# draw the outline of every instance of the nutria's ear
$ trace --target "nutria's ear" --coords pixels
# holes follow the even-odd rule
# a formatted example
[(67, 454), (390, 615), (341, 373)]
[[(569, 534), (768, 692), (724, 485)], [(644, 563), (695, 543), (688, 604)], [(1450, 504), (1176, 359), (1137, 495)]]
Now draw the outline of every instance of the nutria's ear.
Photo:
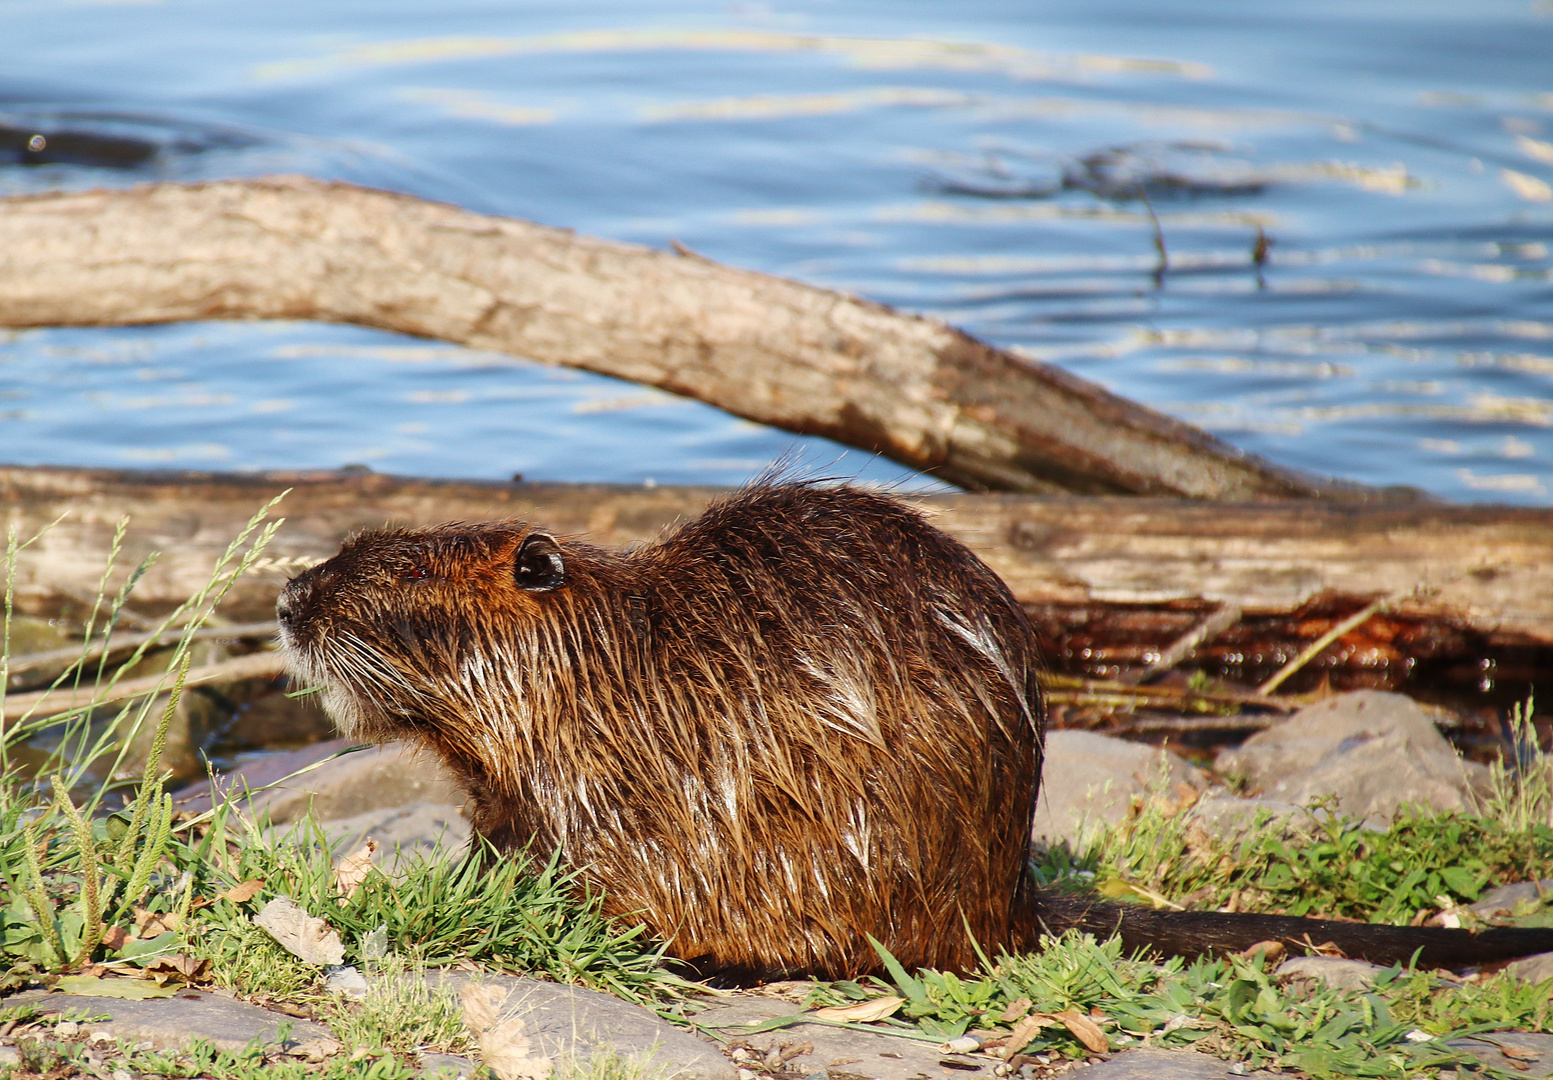
[(566, 569), (560, 549), (554, 537), (546, 533), (536, 531), (528, 535), (520, 545), (514, 560), (514, 578), (518, 587), (527, 591), (551, 591), (565, 585)]

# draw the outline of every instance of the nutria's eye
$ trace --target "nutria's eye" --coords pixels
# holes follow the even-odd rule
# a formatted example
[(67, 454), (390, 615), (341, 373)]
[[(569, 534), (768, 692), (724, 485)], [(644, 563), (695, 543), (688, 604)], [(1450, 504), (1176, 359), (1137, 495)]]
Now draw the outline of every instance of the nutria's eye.
[(422, 580), (428, 577), (428, 572), (424, 566), (417, 565), (403, 575), (403, 580), (408, 581), (417, 581)]

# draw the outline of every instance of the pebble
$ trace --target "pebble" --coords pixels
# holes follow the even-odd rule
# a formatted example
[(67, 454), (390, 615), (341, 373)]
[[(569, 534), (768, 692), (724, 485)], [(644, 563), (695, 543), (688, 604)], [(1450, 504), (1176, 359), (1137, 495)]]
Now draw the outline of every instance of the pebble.
[(367, 996), (369, 987), (365, 978), (355, 966), (332, 966), (326, 969), (326, 986), (331, 993), (342, 996), (353, 1001), (363, 1001)]
[(80, 1024), (74, 1021), (65, 1020), (58, 1023), (55, 1029), (57, 1034), (64, 1038), (72, 1038), (78, 1034), (80, 1029)]

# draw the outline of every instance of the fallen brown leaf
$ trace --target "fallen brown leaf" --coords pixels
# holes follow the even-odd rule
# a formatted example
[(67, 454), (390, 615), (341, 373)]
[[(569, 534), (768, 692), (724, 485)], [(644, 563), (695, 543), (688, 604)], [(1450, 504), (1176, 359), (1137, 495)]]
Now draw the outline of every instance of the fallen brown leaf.
[(1044, 1028), (1059, 1023), (1046, 1013), (1033, 1013), (1018, 1021), (1001, 1049), (1000, 1054), (1004, 1061), (1009, 1061), (1025, 1048), (1036, 1035)]
[(174, 982), (199, 982), (208, 972), (210, 965), (209, 960), (198, 960), (186, 954), (180, 953), (158, 957), (145, 965), (143, 970), (147, 976), (164, 986)]
[(165, 932), (178, 930), (180, 921), (174, 913), (156, 913), (137, 908), (134, 910), (136, 935), (142, 939), (154, 938)]
[(331, 1038), (319, 1037), (306, 1040), (288, 1048), (285, 1052), (290, 1056), (304, 1058), (310, 1062), (317, 1063), (337, 1054), (343, 1050), (342, 1044)]
[(1028, 1013), (1032, 1006), (1032, 1000), (1026, 997), (1022, 997), (1008, 1004), (999, 1018), (1000, 1022), (1012, 1024)]
[(110, 926), (103, 932), (102, 943), (111, 950), (121, 949), (130, 936), (123, 928), (116, 926)]
[(1287, 950), (1282, 942), (1275, 940), (1265, 940), (1254, 944), (1243, 950), (1239, 955), (1250, 960), (1259, 954), (1263, 955), (1266, 964), (1271, 965), (1279, 963), (1284, 957)]
[(361, 885), (372, 871), (372, 857), (378, 847), (374, 839), (366, 837), (362, 847), (352, 854), (342, 859), (334, 871), (334, 890), (339, 896), (336, 903), (343, 905), (357, 892)]
[(1092, 1053), (1101, 1054), (1109, 1052), (1109, 1042), (1104, 1033), (1092, 1019), (1075, 1011), (1069, 1010), (1051, 1014), (1053, 1018), (1059, 1021)]
[(250, 901), (263, 887), (265, 883), (265, 878), (248, 879), (216, 896), (215, 900), (226, 900), (236, 903), (244, 903)]
[(340, 965), (343, 961), (343, 943), (339, 935), (325, 920), (311, 916), (286, 897), (277, 897), (269, 902), (253, 920), (254, 924), (265, 930), (282, 946), (305, 962), (321, 966)]
[(810, 1015), (818, 1019), (829, 1021), (866, 1023), (881, 1020), (895, 1013), (904, 1003), (904, 999), (896, 996), (885, 996), (845, 1006), (834, 1006), (817, 1009)]
[(549, 1058), (536, 1054), (530, 1041), (524, 1033), (525, 1021), (519, 1017), (502, 1017), (509, 991), (498, 986), (470, 984), (464, 986), (460, 994), (465, 1026), (476, 1039), (481, 1061), (501, 1080), (548, 1080), (554, 1065)]

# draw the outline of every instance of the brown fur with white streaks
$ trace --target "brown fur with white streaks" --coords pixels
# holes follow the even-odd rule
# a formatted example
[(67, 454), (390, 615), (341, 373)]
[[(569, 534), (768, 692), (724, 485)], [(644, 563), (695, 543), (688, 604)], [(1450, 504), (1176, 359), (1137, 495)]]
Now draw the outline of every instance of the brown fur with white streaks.
[(871, 934), (905, 963), (964, 969), (975, 964), (965, 926), (991, 947), (1007, 942), (1039, 765), (1040, 707), (1033, 642), (1023, 613), (999, 579), (967, 550), (894, 501), (855, 489), (791, 484), (754, 488), (721, 503), (659, 544), (620, 556), (508, 522), (362, 534), (289, 586), (279, 606), (285, 649), (302, 683), (325, 685), (324, 703), (346, 734), (374, 740), (409, 738), (433, 748), (471, 788), (475, 829), (505, 850), (531, 841), (541, 855), (557, 848), (604, 890), (611, 913), (639, 913), (676, 954), (711, 971), (856, 975), (878, 963), (863, 934)]
[(758, 979), (801, 973), (839, 979), (878, 969), (870, 935), (910, 968), (974, 969), (977, 943), (990, 953), (1034, 947), (1042, 930), (1118, 931), (1128, 946), (1190, 955), (1281, 939), (1294, 951), (1331, 941), (1350, 955), (1447, 967), (1553, 949), (1553, 931), (1408, 928), (1217, 912), (1161, 912), (1036, 894), (1023, 874), (1041, 760), (1042, 713), (1033, 636), (1023, 612), (1001, 581), (966, 548), (893, 499), (852, 488), (789, 483), (757, 486), (726, 499), (655, 545), (616, 555), (512, 521), (366, 533), (288, 585), (278, 605), (283, 647), (300, 682), (324, 686), (324, 703), (346, 734), (377, 740), (406, 738), (432, 748), (470, 787), (474, 828), (501, 849), (560, 854), (604, 890), (609, 913), (641, 919), (679, 956), (704, 971)]

